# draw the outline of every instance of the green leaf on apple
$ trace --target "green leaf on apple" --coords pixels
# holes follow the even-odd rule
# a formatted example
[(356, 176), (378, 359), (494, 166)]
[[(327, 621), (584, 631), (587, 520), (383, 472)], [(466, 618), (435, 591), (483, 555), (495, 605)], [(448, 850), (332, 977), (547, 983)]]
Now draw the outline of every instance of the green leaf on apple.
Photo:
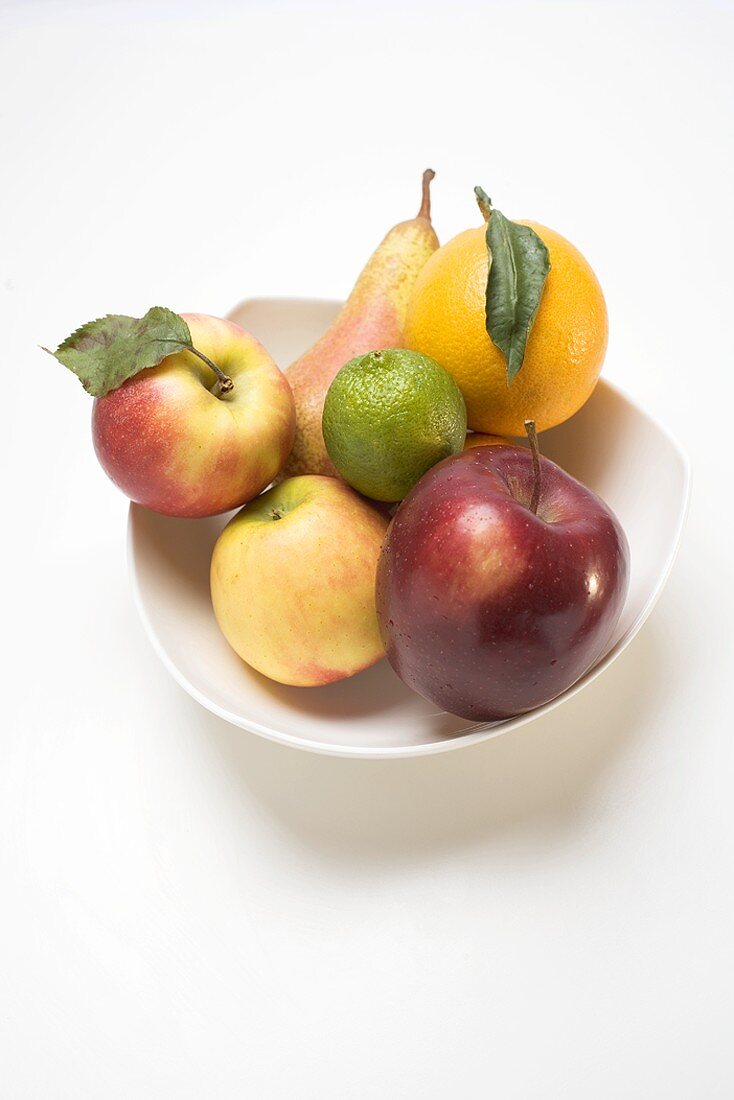
[(163, 307), (152, 307), (141, 319), (120, 315), (111, 315), (86, 323), (64, 340), (52, 355), (79, 378), (87, 392), (96, 397), (103, 397), (141, 370), (158, 365), (167, 355), (184, 350), (194, 351), (190, 330), (185, 320), (177, 314)]
[(491, 206), (491, 201), (483, 190), (477, 186), (475, 190), (480, 207), (487, 218), (486, 240), (490, 261), (486, 293), (486, 330), (492, 341), (500, 349), (505, 359), (508, 386), (522, 367), (528, 338), (539, 307), (550, 265), (548, 249), (538, 234), (530, 227), (511, 221)]

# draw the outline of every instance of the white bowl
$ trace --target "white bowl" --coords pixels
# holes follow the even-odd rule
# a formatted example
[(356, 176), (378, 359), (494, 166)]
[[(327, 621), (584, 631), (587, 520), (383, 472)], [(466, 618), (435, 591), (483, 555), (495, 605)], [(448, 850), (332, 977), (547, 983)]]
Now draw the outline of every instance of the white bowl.
[[(129, 522), (129, 557), (135, 597), (143, 623), (158, 655), (180, 685), (211, 712), (242, 728), (283, 743), (318, 752), (374, 758), (426, 754), (476, 743), (531, 722), (560, 704), (600, 674), (633, 638), (652, 609), (669, 574), (679, 543), (688, 503), (690, 475), (687, 455), (663, 427), (610, 384), (601, 382), (584, 408), (565, 424), (542, 434), (542, 451), (594, 490), (614, 509), (628, 535), (631, 551), (631, 581), (626, 605), (605, 655), (582, 679), (555, 700), (532, 712), (502, 723), (477, 725), (442, 711), (404, 687), (385, 660), (351, 679), (321, 688), (290, 688), (271, 682), (244, 664), (227, 645), (215, 621), (209, 597), (209, 562), (213, 545), (228, 516), (202, 520), (171, 519), (131, 504)], [(288, 365), (328, 327), (340, 304), (318, 300), (264, 299), (244, 302), (230, 316), (260, 339), (282, 367)]]

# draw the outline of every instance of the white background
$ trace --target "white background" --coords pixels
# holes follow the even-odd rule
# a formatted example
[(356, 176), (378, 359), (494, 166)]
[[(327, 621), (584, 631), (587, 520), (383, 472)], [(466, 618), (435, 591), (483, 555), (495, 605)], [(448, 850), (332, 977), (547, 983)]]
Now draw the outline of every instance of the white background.
[[(731, 1046), (734, 837), (732, 682), (732, 158), (734, 10), (731, 4), (330, 4), (0, 4), (0, 290), (4, 386), (2, 408), (4, 701), (0, 750), (0, 1094), (10, 1098), (309, 1098), (432, 1098), (710, 1100), (734, 1095)], [(682, 551), (666, 592), (642, 634), (602, 678), (548, 717), (506, 738), (434, 758), (372, 762), (317, 757), (269, 744), (215, 719), (182, 693), (154, 658), (133, 610), (125, 563), (126, 503), (96, 466), (89, 437), (90, 402), (72, 377), (39, 350), (104, 311), (140, 313), (154, 303), (221, 314), (246, 295), (344, 296), (382, 232), (417, 209), (420, 171), (435, 167), (434, 218), (442, 240), (477, 221), (471, 187), (480, 182), (508, 216), (536, 218), (569, 236), (591, 260), (607, 293), (612, 332), (606, 372), (678, 434), (694, 460), (694, 499)]]

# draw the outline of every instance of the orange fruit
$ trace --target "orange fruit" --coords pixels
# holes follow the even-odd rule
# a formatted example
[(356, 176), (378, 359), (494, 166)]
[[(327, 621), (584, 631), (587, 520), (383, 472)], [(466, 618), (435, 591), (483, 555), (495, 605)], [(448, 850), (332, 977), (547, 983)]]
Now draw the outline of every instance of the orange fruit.
[(473, 448), (492, 445), (512, 445), (513, 441), (497, 435), (487, 434), (476, 432), (468, 432), (463, 447), (464, 451)]
[(607, 343), (608, 330), (607, 313), (601, 287), (588, 262), (570, 242), (551, 229), (527, 221), (548, 247), (551, 267), (528, 340), (523, 365), (509, 387), (507, 382), (505, 358), (487, 334), (485, 323), (485, 299), (489, 266), (484, 226), (462, 232), (433, 253), (420, 272), (410, 300), (405, 327), (406, 346), (432, 357), (453, 375), (466, 401), (469, 426), (473, 431), (514, 436), (524, 435), (524, 420), (534, 419), (538, 432), (559, 424), (577, 411), (591, 395), (601, 369)]

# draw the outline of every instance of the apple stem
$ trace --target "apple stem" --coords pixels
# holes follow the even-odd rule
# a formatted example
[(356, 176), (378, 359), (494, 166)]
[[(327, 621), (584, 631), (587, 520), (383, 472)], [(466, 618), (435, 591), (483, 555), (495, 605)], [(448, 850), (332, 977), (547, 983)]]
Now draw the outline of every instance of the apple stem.
[(540, 452), (535, 422), (534, 420), (525, 420), (524, 424), (530, 445), (533, 463), (533, 474), (534, 480), (532, 494), (530, 504), (530, 510), (537, 515), (541, 492), (541, 473)]
[(207, 356), (192, 345), (186, 350), (190, 351), (205, 363), (215, 374), (217, 379), (210, 391), (214, 396), (218, 397), (233, 390), (234, 384), (231, 378), (227, 375)]
[(426, 169), (423, 174), (422, 179), (422, 202), (417, 216), (427, 219), (430, 223), (431, 218), (430, 207), (431, 209), (430, 196), (430, 184), (435, 176), (435, 172), (431, 169)]

